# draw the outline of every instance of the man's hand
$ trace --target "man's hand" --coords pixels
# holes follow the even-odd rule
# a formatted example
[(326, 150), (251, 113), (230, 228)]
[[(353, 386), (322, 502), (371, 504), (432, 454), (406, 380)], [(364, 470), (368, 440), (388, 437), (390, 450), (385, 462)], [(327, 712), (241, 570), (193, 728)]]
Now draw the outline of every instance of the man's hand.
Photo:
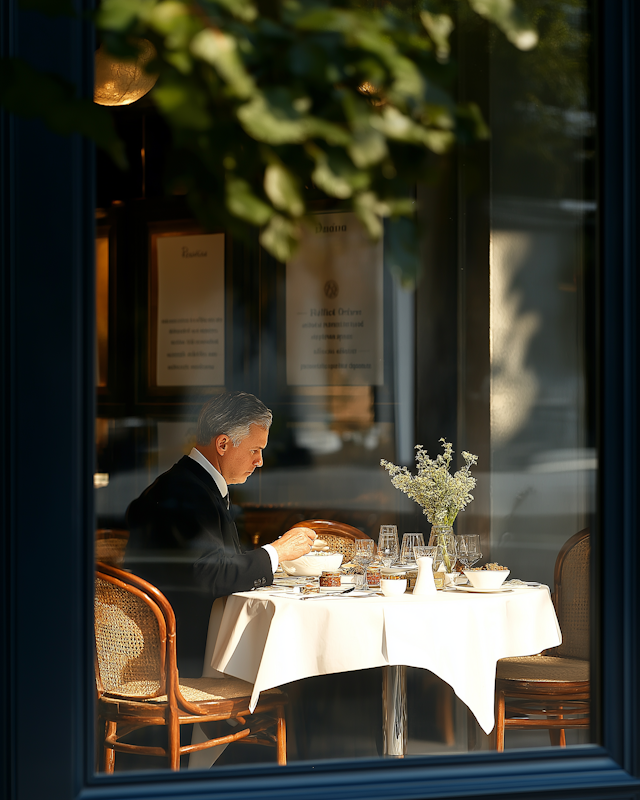
[(312, 529), (305, 527), (295, 527), (287, 531), (281, 538), (271, 543), (278, 555), (279, 562), (293, 560), (310, 552), (313, 542), (317, 537), (316, 533)]

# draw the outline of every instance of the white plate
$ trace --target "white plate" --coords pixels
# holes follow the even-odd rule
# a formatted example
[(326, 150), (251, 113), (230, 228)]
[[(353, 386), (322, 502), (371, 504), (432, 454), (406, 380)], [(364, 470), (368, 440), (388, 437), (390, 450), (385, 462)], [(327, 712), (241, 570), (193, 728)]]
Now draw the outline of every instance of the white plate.
[(497, 588), (477, 588), (470, 586), (462, 586), (456, 585), (454, 586), (448, 586), (444, 588), (447, 590), (475, 593), (501, 593), (514, 591), (511, 587), (502, 586)]

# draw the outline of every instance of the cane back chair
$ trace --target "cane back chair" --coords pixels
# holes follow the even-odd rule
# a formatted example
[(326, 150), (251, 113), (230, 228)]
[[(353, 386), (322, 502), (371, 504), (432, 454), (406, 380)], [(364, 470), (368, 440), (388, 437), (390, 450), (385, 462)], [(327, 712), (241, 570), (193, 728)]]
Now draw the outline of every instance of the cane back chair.
[(129, 531), (122, 529), (96, 529), (95, 554), (95, 561), (108, 564), (118, 567), (121, 567), (124, 562), (125, 552), (129, 537)]
[(344, 557), (343, 561), (346, 563), (352, 560), (355, 552), (355, 541), (359, 539), (368, 539), (372, 538), (360, 530), (348, 524), (330, 520), (316, 519), (311, 519), (299, 522), (293, 527), (308, 527), (315, 531), (320, 539), (326, 541), (330, 549), (338, 553), (342, 553)]
[(589, 603), (590, 593), (589, 570), (590, 553), (589, 530), (585, 529), (571, 537), (562, 548), (556, 560), (554, 576), (554, 602), (563, 638), (562, 644), (539, 655), (503, 659), (498, 662), (496, 677), (496, 725), (495, 729), (496, 749), (503, 752), (505, 729), (548, 729), (552, 745), (566, 746), (565, 728), (590, 728), (589, 640)]
[[(110, 565), (98, 563), (96, 567), (95, 625), (98, 716), (103, 744), (104, 772), (114, 772), (116, 752), (132, 753), (165, 757), (171, 769), (179, 770), (181, 755), (236, 741), (276, 746), (278, 764), (286, 764), (286, 733), (284, 709), (288, 697), (276, 688), (262, 693), (253, 714), (249, 710), (252, 684), (233, 678), (179, 678), (176, 659), (176, 623), (171, 605), (157, 588), (140, 578)], [(201, 743), (180, 746), (180, 725), (213, 722), (235, 719), (239, 724), (226, 734)], [(165, 726), (167, 733), (167, 747), (154, 747), (122, 741), (129, 733), (150, 726)]]

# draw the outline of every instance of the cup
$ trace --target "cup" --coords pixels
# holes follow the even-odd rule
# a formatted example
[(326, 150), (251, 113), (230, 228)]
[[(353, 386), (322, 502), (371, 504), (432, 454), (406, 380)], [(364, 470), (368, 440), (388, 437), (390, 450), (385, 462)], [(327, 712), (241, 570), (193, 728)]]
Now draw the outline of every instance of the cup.
[(381, 525), (378, 540), (378, 558), (382, 563), (387, 568), (397, 561), (399, 554), (399, 547), (397, 529), (396, 525)]
[(414, 551), (414, 547), (419, 546), (424, 546), (424, 538), (422, 533), (405, 533), (403, 537), (400, 558), (400, 564), (415, 563)]
[(407, 579), (388, 579), (382, 578), (380, 582), (380, 587), (383, 595), (388, 597), (401, 595), (405, 593), (407, 586)]

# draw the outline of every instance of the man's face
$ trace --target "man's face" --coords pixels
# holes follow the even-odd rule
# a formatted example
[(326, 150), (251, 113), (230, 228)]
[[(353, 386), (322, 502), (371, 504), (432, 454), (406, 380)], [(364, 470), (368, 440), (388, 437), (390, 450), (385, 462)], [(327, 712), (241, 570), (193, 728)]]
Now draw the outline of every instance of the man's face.
[[(226, 441), (220, 460), (220, 470), (227, 484), (239, 484), (244, 483), (257, 467), (261, 467), (263, 463), (262, 456), (262, 450), (266, 447), (268, 439), (268, 431), (257, 425), (252, 424), (248, 436), (235, 447), (229, 437), (224, 437)], [(223, 437), (217, 437), (218, 441)]]

